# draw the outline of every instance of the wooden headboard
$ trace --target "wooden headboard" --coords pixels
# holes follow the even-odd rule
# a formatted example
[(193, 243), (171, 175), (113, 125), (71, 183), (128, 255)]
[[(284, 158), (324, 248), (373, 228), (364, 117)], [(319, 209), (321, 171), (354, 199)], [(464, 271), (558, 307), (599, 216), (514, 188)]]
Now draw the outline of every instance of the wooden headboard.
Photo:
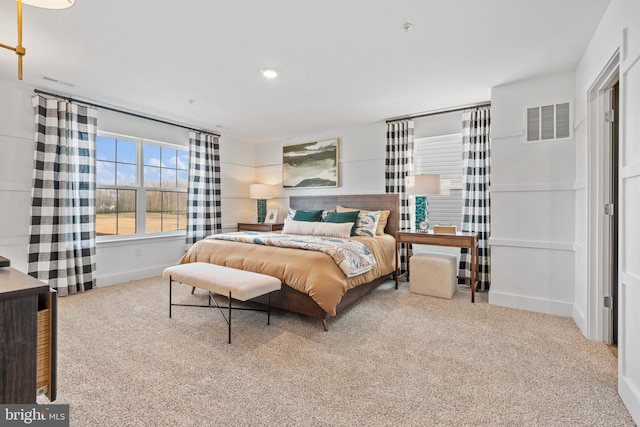
[(311, 210), (335, 210), (337, 205), (352, 208), (370, 210), (390, 210), (389, 218), (385, 229), (385, 233), (395, 236), (395, 232), (398, 231), (399, 221), (399, 199), (398, 194), (368, 194), (366, 195), (328, 195), (306, 196), (290, 196), (290, 206), (292, 209)]

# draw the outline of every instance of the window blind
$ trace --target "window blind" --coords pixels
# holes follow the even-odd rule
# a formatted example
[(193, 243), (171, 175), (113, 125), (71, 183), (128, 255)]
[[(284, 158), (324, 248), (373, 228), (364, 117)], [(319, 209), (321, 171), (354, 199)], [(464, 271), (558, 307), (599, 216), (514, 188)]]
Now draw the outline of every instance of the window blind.
[(452, 224), (461, 229), (462, 211), (462, 133), (417, 139), (414, 142), (414, 165), (416, 174), (439, 174), (441, 177), (443, 190), (448, 189), (449, 195), (436, 195), (428, 196), (429, 204), (429, 222), (431, 226), (439, 224)]

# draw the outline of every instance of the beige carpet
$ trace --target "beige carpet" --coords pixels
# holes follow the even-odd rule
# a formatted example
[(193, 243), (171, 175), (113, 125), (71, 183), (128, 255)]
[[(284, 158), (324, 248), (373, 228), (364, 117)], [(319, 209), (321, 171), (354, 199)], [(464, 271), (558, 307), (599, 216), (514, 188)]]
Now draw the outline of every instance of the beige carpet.
[[(634, 424), (617, 393), (617, 361), (604, 344), (585, 340), (571, 319), (489, 306), (483, 293), (471, 305), (468, 291), (459, 290), (452, 301), (410, 294), (406, 282), (396, 291), (390, 283), (383, 285), (329, 323), (329, 332), (324, 332), (317, 320), (278, 311), (272, 315), (272, 324), (267, 327), (265, 313), (234, 311), (233, 343), (228, 346), (226, 325), (217, 309), (175, 307), (172, 320), (168, 318), (168, 285), (163, 279), (153, 278), (95, 290), (59, 299), (58, 403), (70, 403), (71, 426), (258, 426), (262, 425), (313, 426), (429, 426), (433, 425), (550, 426), (617, 426)], [(174, 289), (182, 301), (206, 301), (205, 293), (190, 297), (188, 286), (176, 285)]]

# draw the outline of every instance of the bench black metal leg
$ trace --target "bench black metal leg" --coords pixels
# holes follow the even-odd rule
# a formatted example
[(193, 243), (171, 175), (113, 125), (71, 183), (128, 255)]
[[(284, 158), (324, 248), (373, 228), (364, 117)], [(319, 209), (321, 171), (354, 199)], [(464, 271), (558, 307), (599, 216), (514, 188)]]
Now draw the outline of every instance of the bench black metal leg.
[[(172, 299), (172, 288), (173, 280), (171, 274), (169, 277), (169, 317), (172, 318), (172, 308), (175, 304), (176, 306), (199, 307), (212, 307), (212, 301), (215, 305), (214, 308), (218, 308), (228, 324), (228, 344), (231, 344), (231, 323), (232, 309), (238, 310), (259, 311), (267, 311), (267, 324), (270, 325), (271, 301), (271, 293), (268, 294), (268, 310), (254, 308), (238, 307), (232, 307), (232, 293), (230, 290), (228, 295), (229, 299), (228, 306), (226, 307), (219, 305), (214, 297), (214, 293), (210, 291), (208, 293), (208, 305), (185, 304), (179, 303), (173, 304)], [(228, 316), (224, 316), (224, 308), (228, 308)]]
[(231, 291), (229, 292), (228, 311), (228, 344), (232, 343), (231, 342), (231, 313), (232, 309), (231, 304)]

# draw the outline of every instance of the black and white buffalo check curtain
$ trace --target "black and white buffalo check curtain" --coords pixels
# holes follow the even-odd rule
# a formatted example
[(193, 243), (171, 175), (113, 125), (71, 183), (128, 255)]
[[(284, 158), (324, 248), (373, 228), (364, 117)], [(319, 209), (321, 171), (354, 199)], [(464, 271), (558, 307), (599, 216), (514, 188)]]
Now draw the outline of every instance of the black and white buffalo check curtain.
[[(399, 194), (399, 230), (408, 230), (411, 226), (409, 199), (405, 191), (405, 177), (413, 172), (414, 136), (414, 122), (410, 120), (393, 122), (387, 124), (387, 138), (385, 164), (385, 192)], [(408, 260), (405, 258), (406, 251), (403, 243), (400, 248), (400, 271), (405, 273)]]
[(35, 142), (28, 265), (29, 274), (55, 288), (60, 296), (82, 292), (95, 286), (95, 145), (97, 129), (97, 111), (92, 108), (65, 101), (35, 96), (33, 102), (35, 113)]
[[(488, 242), (490, 235), (490, 199), (489, 195), (490, 175), (490, 107), (482, 107), (463, 113), (463, 211), (462, 232), (478, 232), (478, 290), (488, 290), (490, 286), (490, 249)], [(470, 276), (471, 257), (469, 249), (461, 249), (460, 276)]]
[(187, 221), (186, 244), (187, 249), (196, 242), (209, 235), (221, 231), (221, 191), (219, 145), (218, 136), (199, 132), (189, 132), (189, 148), (190, 154), (188, 192)]

